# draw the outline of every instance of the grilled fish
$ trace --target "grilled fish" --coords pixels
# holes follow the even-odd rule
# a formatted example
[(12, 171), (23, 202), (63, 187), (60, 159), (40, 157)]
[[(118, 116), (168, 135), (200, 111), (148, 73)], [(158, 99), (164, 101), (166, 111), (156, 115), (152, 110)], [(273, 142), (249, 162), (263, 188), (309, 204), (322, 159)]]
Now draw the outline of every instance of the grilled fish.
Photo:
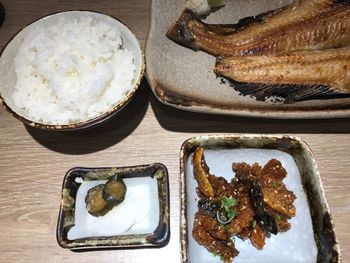
[(236, 24), (230, 25), (212, 25), (202, 22), (191, 10), (185, 10), (177, 21), (171, 27), (167, 33), (168, 38), (186, 47), (196, 50), (203, 50), (212, 55), (224, 57), (251, 54), (269, 54), (290, 51), (305, 49), (319, 49), (340, 47), (345, 46), (350, 44), (350, 0), (299, 0), (279, 9), (258, 15), (254, 17), (248, 17), (241, 20)]
[[(287, 95), (291, 100), (286, 102), (300, 101), (304, 98), (320, 98), (330, 96), (346, 97), (350, 96), (350, 46), (341, 48), (318, 50), (307, 50), (297, 51), (274, 55), (259, 55), (228, 57), (217, 61), (214, 71), (217, 75), (225, 77), (234, 81), (234, 86), (244, 94), (254, 95), (259, 99), (263, 100), (268, 96), (275, 95), (284, 97), (283, 93)], [(274, 90), (280, 94), (273, 94)]]

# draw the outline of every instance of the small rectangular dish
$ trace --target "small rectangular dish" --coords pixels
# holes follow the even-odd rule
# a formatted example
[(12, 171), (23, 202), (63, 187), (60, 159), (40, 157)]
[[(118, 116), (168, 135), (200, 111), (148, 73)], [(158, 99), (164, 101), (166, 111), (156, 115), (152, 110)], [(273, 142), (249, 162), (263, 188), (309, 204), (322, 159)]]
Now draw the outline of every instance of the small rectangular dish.
[(210, 170), (210, 174), (223, 177), (229, 182), (235, 176), (232, 170), (232, 163), (240, 163), (245, 162), (251, 165), (257, 161), (262, 167), (271, 159), (278, 159), (288, 174), (283, 183), (295, 194), (296, 198), (293, 203), (296, 209), (296, 215), (289, 219), (290, 229), (286, 232), (271, 236), (265, 239), (265, 244), (262, 250), (255, 249), (250, 240), (244, 240), (234, 237), (234, 246), (239, 252), (238, 256), (234, 257), (234, 263), (248, 262), (340, 262), (340, 249), (335, 234), (334, 227), (317, 166), (311, 150), (308, 145), (299, 138), (288, 136), (249, 135), (210, 135), (191, 138), (183, 143), (180, 154), (181, 196), (181, 244), (182, 262), (221, 262), (221, 258), (211, 253), (203, 246), (199, 245), (192, 235), (193, 227), (199, 198), (196, 191), (198, 184), (194, 176), (194, 167), (192, 162), (193, 154), (198, 147), (203, 148), (205, 160)]
[[(62, 190), (62, 195), (57, 228), (57, 242), (61, 247), (73, 250), (91, 250), (109, 248), (130, 248), (153, 247), (161, 247), (167, 245), (170, 235), (169, 200), (168, 172), (166, 167), (158, 162), (154, 164), (116, 168), (73, 168), (67, 172), (64, 178)], [(88, 213), (85, 202), (85, 198), (92, 188), (105, 183), (114, 176), (121, 178), (126, 187), (125, 197), (121, 203), (114, 207), (107, 213), (101, 216), (94, 216)]]

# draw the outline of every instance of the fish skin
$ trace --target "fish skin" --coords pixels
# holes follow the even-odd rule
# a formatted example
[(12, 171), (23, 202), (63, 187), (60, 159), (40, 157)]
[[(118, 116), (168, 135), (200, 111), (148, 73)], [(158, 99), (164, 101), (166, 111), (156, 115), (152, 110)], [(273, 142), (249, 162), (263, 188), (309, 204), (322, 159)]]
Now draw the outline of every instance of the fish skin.
[(167, 33), (167, 37), (180, 44), (196, 51), (201, 50), (213, 55), (222, 57), (243, 55), (260, 54), (267, 54), (304, 49), (320, 49), (334, 47), (342, 47), (350, 44), (350, 0), (302, 0), (290, 4), (279, 9), (271, 11), (252, 17), (248, 17), (241, 20), (236, 24), (230, 25), (212, 25), (204, 23), (189, 10), (185, 10), (180, 17)]
[[(297, 51), (273, 55), (258, 55), (229, 57), (218, 60), (214, 69), (214, 71), (218, 76), (222, 76), (235, 81), (250, 84), (262, 85), (262, 89), (255, 87), (256, 92), (260, 92), (269, 86), (278, 85), (290, 85), (301, 90), (308, 86), (316, 88), (312, 94), (303, 94), (317, 96), (317, 89), (319, 93), (327, 92), (324, 88), (328, 89), (328, 93), (350, 94), (350, 47), (341, 48), (318, 50), (307, 50)], [(311, 91), (309, 89), (306, 93)]]

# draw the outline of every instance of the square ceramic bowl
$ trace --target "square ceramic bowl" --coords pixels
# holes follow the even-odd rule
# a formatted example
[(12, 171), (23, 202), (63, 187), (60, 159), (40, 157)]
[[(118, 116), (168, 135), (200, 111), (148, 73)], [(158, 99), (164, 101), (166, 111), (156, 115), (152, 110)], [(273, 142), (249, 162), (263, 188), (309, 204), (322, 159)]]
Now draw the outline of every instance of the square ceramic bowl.
[(197, 182), (194, 177), (192, 161), (194, 150), (199, 146), (204, 149), (204, 156), (212, 174), (223, 177), (230, 181), (234, 176), (232, 169), (232, 163), (243, 162), (250, 164), (257, 162), (261, 165), (265, 165), (272, 158), (279, 159), (289, 175), (283, 180), (287, 187), (294, 192), (297, 198), (294, 202), (296, 209), (296, 216), (290, 219), (291, 229), (285, 233), (280, 233), (267, 239), (264, 248), (260, 251), (254, 248), (249, 240), (243, 241), (235, 237), (235, 247), (239, 250), (239, 255), (233, 259), (235, 263), (244, 262), (340, 262), (340, 249), (335, 234), (333, 223), (325, 196), (317, 166), (311, 150), (306, 143), (295, 137), (284, 136), (248, 135), (214, 135), (191, 138), (184, 142), (181, 149), (180, 162), (181, 184), (181, 249), (183, 262), (220, 262), (220, 258), (214, 256), (192, 238), (194, 216), (198, 209), (197, 204), (199, 198), (196, 193)]
[[(61, 247), (73, 250), (91, 250), (109, 248), (129, 248), (152, 247), (160, 247), (164, 246), (168, 243), (170, 235), (168, 171), (164, 165), (155, 162), (155, 164), (116, 168), (74, 168), (68, 171), (63, 182), (62, 195), (57, 228), (57, 239), (58, 243)], [(127, 226), (130, 220), (130, 215), (127, 215), (116, 222), (118, 228), (124, 230), (119, 234), (107, 234), (105, 230), (101, 230), (106, 228), (106, 222), (102, 222), (97, 232), (104, 231), (105, 234), (96, 233), (91, 227), (94, 223), (96, 218), (87, 213), (84, 199), (86, 195), (86, 191), (90, 188), (104, 182), (114, 175), (120, 176), (126, 185), (127, 189), (126, 195), (124, 200), (118, 207), (119, 211), (124, 211), (120, 215), (134, 211), (138, 212), (142, 210), (148, 209), (143, 221), (134, 221), (138, 222), (131, 226)], [(142, 205), (143, 200), (148, 200), (146, 205)], [(140, 196), (140, 192), (146, 193), (146, 196)], [(136, 214), (133, 218), (141, 217)], [(114, 210), (114, 208), (108, 213), (103, 218)], [(76, 220), (76, 216), (82, 219)], [(79, 194), (79, 187), (81, 191)]]

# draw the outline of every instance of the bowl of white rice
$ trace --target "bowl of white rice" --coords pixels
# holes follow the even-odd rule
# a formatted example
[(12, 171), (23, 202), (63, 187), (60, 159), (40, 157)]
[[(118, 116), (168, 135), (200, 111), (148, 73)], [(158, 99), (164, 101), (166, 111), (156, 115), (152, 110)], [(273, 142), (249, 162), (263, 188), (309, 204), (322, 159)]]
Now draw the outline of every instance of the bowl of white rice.
[(127, 104), (135, 93), (142, 79), (145, 65), (143, 53), (136, 37), (127, 27), (116, 19), (103, 14), (87, 11), (69, 11), (50, 15), (38, 20), (21, 30), (7, 45), (2, 52), (0, 59), (0, 101), (11, 114), (28, 125), (49, 130), (65, 130), (80, 129), (96, 125), (110, 118)]

